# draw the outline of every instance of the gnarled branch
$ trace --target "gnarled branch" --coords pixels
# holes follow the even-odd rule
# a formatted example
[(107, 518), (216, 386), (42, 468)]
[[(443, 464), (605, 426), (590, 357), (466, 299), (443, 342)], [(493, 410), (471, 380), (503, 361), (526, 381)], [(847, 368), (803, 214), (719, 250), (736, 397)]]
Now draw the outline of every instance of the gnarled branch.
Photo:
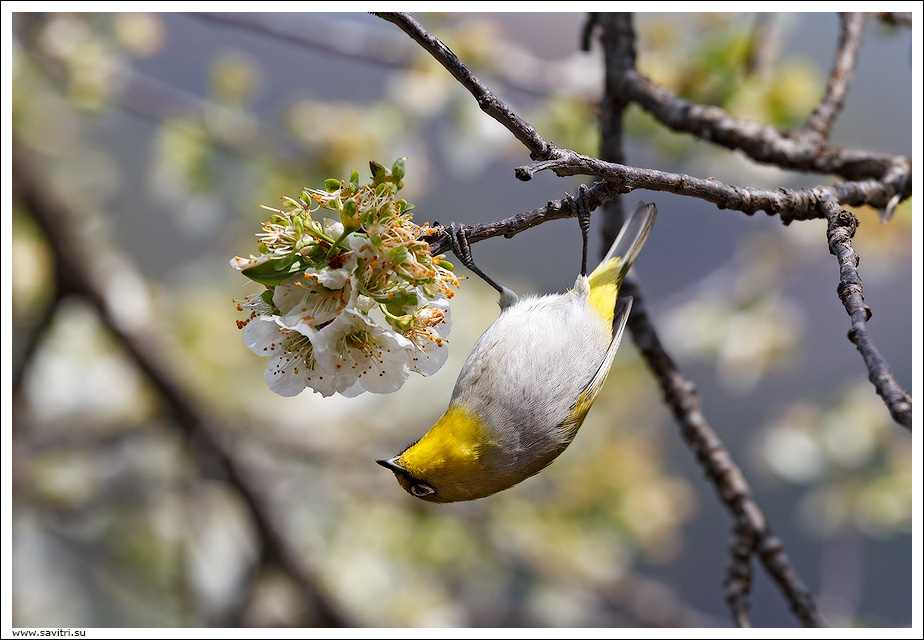
[[(714, 487), (719, 498), (733, 516), (737, 534), (734, 558), (755, 553), (769, 575), (777, 584), (796, 616), (804, 626), (825, 626), (811, 594), (797, 575), (781, 542), (772, 532), (762, 512), (754, 500), (745, 477), (701, 412), (699, 398), (694, 384), (681, 375), (673, 361), (664, 349), (649, 318), (644, 300), (637, 284), (633, 279), (627, 279), (621, 293), (633, 297), (634, 301), (628, 324), (636, 343), (662, 388), (665, 401), (681, 429), (681, 434)], [(735, 585), (733, 608), (737, 622), (741, 622), (742, 598), (747, 592), (740, 583)], [(732, 568), (736, 576), (739, 572), (740, 562), (734, 562)], [(745, 541), (751, 550), (738, 548)], [(741, 536), (743, 530), (749, 536)]]
[(827, 197), (822, 199), (822, 208), (828, 220), (827, 237), (830, 252), (837, 257), (840, 270), (840, 280), (837, 288), (838, 294), (850, 317), (851, 328), (847, 335), (861, 354), (868, 370), (869, 379), (886, 405), (893, 419), (910, 430), (912, 426), (912, 398), (897, 382), (888, 364), (873, 344), (865, 325), (872, 315), (864, 300), (862, 283), (858, 271), (859, 258), (852, 247), (851, 240), (860, 221), (853, 214), (841, 208), (833, 198)]

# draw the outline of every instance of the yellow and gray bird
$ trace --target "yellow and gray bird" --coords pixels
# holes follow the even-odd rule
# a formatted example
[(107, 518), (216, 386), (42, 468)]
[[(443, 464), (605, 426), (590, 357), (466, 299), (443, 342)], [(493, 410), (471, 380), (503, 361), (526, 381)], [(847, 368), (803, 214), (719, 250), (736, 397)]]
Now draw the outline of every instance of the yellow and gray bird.
[[(656, 205), (638, 202), (606, 255), (589, 276), (579, 275), (571, 292), (518, 298), (511, 290), (497, 285), (477, 268), (473, 269), (501, 292), (499, 317), (476, 342), (461, 371), (453, 391), (448, 410), (424, 436), (395, 457), (376, 462), (393, 471), (400, 485), (410, 494), (425, 501), (443, 503), (482, 498), (511, 487), (544, 469), (571, 443), (605, 381), (621, 339), (632, 304), (632, 298), (618, 298), (620, 286), (645, 241), (657, 215)], [(581, 224), (584, 234), (586, 263), (586, 223)], [(474, 268), (469, 254), (465, 265)]]

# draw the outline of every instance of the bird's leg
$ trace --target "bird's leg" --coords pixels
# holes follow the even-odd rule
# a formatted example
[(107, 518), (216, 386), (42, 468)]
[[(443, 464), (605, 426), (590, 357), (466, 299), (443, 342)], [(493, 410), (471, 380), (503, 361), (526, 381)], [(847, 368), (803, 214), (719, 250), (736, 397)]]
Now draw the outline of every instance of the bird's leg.
[(499, 303), (502, 308), (508, 306), (517, 300), (516, 294), (511, 290), (498, 284), (475, 265), (467, 239), (463, 231), (455, 222), (449, 224), (449, 230), (448, 234), (452, 251), (459, 258), (460, 262), (470, 270), (476, 274), (493, 288), (498, 291), (501, 297)]
[(586, 186), (582, 184), (579, 188), (579, 192), (577, 198), (573, 198), (569, 195), (567, 196), (570, 202), (574, 205), (582, 235), (582, 252), (581, 275), (587, 275), (588, 242), (589, 230), (591, 215), (587, 194), (588, 190)]

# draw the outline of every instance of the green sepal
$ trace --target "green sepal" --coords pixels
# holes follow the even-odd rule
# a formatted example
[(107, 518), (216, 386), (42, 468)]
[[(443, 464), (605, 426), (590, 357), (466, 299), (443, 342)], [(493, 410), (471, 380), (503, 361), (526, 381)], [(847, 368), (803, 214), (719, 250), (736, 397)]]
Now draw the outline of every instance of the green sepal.
[(409, 253), (407, 247), (403, 245), (399, 245), (393, 249), (388, 252), (390, 256), (396, 264), (400, 264), (404, 263), (407, 259)]
[(402, 334), (406, 334), (415, 324), (415, 319), (413, 314), (406, 314), (399, 316), (386, 316), (387, 319), (390, 325), (397, 328)]
[(405, 175), (406, 169), (405, 162), (405, 158), (398, 158), (394, 163), (392, 167), (392, 182), (398, 184), (402, 180)]
[(375, 299), (384, 304), (390, 313), (395, 316), (404, 314), (405, 307), (418, 307), (418, 297), (415, 291), (411, 290), (409, 291), (396, 291), (391, 293), (383, 299)]
[(357, 204), (355, 198), (348, 198), (343, 204), (342, 213), (351, 218), (355, 216), (357, 209)]
[(372, 183), (376, 186), (387, 179), (387, 169), (379, 163), (371, 160), (369, 164), (372, 175)]
[(324, 185), (327, 192), (331, 193), (340, 189), (341, 188), (341, 184), (339, 180), (333, 178), (325, 179)]

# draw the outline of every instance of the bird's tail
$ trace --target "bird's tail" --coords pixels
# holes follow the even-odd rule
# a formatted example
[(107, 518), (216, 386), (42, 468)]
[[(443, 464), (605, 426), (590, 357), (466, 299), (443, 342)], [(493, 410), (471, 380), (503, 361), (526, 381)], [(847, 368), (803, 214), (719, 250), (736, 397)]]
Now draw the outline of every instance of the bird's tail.
[(616, 300), (620, 286), (642, 247), (654, 223), (657, 213), (656, 204), (648, 204), (640, 201), (635, 205), (603, 260), (588, 277), (590, 288), (590, 303), (604, 321), (611, 325), (613, 320)]

